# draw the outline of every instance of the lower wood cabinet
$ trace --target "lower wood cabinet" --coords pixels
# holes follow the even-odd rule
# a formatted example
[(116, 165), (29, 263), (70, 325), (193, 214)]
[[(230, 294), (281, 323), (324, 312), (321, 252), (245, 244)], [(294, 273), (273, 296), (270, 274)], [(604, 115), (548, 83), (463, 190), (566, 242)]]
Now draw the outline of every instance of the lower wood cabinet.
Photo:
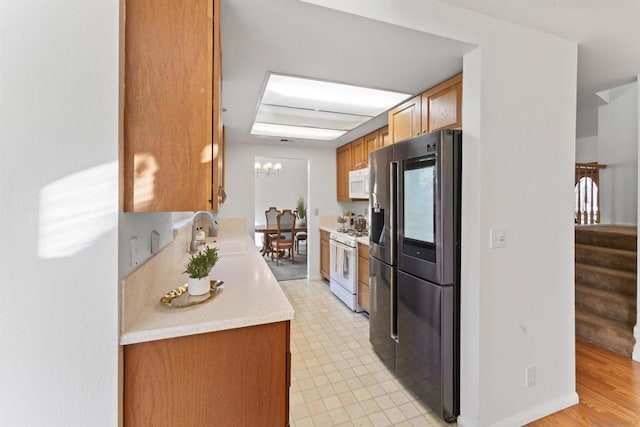
[(369, 299), (369, 249), (368, 245), (359, 243), (358, 246), (358, 304), (362, 309), (368, 313), (370, 308)]
[(124, 346), (124, 427), (152, 426), (157, 427), (191, 426), (285, 426), (289, 424), (290, 350), (290, 321), (273, 323), (129, 345)]
[(320, 230), (320, 272), (322, 277), (327, 280), (330, 280), (330, 256), (329, 241), (330, 233), (326, 231)]

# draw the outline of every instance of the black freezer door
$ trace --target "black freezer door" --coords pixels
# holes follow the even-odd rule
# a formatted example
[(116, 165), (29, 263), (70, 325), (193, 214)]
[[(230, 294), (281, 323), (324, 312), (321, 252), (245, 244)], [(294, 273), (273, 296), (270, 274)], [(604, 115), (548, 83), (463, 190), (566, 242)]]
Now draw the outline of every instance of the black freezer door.
[(397, 275), (398, 309), (398, 341), (396, 349), (396, 375), (405, 385), (413, 390), (433, 411), (446, 420), (451, 420), (458, 415), (459, 409), (458, 371), (457, 366), (458, 353), (455, 334), (454, 288), (450, 286), (441, 286), (418, 278), (398, 270)]
[(395, 370), (395, 347), (396, 343), (392, 336), (396, 334), (397, 330), (397, 319), (391, 317), (396, 311), (394, 306), (396, 303), (394, 292), (395, 268), (378, 260), (371, 256), (369, 262), (370, 280), (370, 308), (369, 323), (370, 341), (376, 354), (390, 370)]

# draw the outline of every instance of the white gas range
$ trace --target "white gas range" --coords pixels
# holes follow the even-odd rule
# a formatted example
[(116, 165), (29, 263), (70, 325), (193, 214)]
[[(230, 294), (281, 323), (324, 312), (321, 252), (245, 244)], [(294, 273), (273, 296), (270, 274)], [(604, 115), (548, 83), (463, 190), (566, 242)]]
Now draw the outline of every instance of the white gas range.
[(330, 290), (353, 311), (362, 311), (358, 306), (357, 299), (358, 279), (357, 275), (358, 265), (358, 248), (357, 237), (367, 236), (361, 232), (357, 234), (354, 229), (347, 232), (331, 232), (330, 237)]

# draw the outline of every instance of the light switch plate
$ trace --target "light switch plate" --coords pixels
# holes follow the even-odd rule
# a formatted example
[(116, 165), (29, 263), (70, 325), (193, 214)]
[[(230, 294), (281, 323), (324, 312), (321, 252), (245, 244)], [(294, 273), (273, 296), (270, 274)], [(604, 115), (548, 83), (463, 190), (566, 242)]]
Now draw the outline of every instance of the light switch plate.
[(501, 227), (492, 227), (490, 230), (490, 239), (489, 246), (491, 249), (500, 248), (505, 248), (505, 230)]

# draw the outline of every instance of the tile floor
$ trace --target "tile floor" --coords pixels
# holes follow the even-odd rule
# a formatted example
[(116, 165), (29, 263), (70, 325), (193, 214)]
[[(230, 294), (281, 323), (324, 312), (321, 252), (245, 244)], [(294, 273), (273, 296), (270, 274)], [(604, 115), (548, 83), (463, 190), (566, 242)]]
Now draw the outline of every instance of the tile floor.
[(368, 338), (368, 320), (365, 315), (351, 311), (329, 291), (327, 282), (318, 280), (294, 280), (279, 282), (292, 304), (296, 313), (291, 325), (292, 381), (290, 393), (290, 420), (293, 427), (321, 426), (456, 426), (448, 424), (435, 415), (400, 384), (380, 361), (371, 348)]

